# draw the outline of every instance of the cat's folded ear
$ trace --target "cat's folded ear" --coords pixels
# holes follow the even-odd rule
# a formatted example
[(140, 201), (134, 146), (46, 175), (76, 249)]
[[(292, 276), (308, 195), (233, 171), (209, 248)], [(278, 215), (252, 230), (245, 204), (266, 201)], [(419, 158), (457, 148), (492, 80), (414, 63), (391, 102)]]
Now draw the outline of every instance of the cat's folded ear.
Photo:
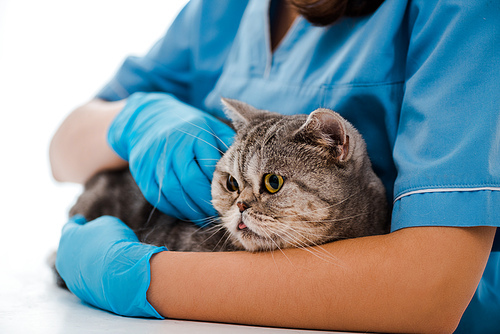
[(346, 124), (347, 121), (334, 111), (323, 108), (319, 108), (310, 114), (304, 124), (296, 131), (295, 136), (298, 139), (326, 149), (330, 156), (339, 161), (346, 161), (349, 156), (349, 136), (347, 135)]
[(236, 130), (238, 130), (248, 125), (251, 120), (257, 117), (262, 116), (265, 112), (254, 107), (248, 104), (238, 100), (225, 98), (220, 98), (224, 106), (224, 111), (226, 115), (231, 121)]

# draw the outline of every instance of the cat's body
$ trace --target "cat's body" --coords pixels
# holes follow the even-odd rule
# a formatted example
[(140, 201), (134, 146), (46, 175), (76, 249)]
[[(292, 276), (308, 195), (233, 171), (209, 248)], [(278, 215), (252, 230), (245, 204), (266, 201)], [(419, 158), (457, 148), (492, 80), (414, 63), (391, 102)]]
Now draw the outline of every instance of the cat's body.
[(285, 116), (260, 110), (234, 100), (224, 100), (228, 115), (237, 131), (235, 142), (218, 162), (212, 184), (213, 205), (221, 217), (212, 228), (199, 228), (194, 224), (169, 217), (156, 210), (145, 200), (128, 171), (106, 172), (98, 174), (86, 184), (85, 190), (71, 210), (70, 215), (81, 214), (91, 220), (103, 215), (111, 215), (119, 218), (132, 228), (142, 242), (164, 246), (173, 251), (228, 251), (235, 250), (262, 251), (280, 248), (310, 246), (341, 239), (386, 233), (389, 227), (385, 191), (381, 182), (372, 170), (363, 139), (354, 127), (337, 114), (327, 109), (318, 109), (310, 115)]
[(102, 172), (96, 175), (86, 183), (84, 191), (70, 211), (70, 216), (81, 213), (89, 221), (104, 215), (114, 216), (120, 219), (133, 229), (141, 242), (161, 246), (165, 246), (172, 251), (219, 251), (232, 249), (229, 244), (223, 242), (224, 231), (220, 229), (216, 231), (212, 228), (201, 228), (192, 223), (176, 219), (166, 215), (155, 209), (142, 195), (132, 176), (128, 170)]

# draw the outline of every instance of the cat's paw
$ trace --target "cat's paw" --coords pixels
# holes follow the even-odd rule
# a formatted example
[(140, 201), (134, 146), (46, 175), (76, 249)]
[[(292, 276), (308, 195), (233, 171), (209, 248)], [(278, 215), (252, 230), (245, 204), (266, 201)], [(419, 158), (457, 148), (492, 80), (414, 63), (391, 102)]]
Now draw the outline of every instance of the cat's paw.
[(54, 274), (55, 282), (57, 286), (64, 289), (68, 289), (65, 282), (64, 281), (57, 271), (55, 263), (56, 263), (57, 251), (53, 251), (48, 257), (46, 262), (52, 270), (53, 274)]

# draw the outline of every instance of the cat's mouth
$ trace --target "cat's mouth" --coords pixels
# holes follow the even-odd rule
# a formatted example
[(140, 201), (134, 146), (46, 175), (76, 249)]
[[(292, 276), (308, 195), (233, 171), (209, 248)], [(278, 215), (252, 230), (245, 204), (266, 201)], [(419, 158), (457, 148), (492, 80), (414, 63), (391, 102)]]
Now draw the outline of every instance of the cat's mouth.
[(237, 231), (243, 234), (242, 235), (242, 236), (248, 238), (260, 238), (262, 237), (252, 230), (240, 219), (240, 220), (237, 226)]
[(250, 227), (245, 224), (241, 218), (240, 219), (236, 227), (237, 232), (235, 236), (240, 244), (248, 251), (255, 252), (275, 249), (277, 246), (276, 242), (272, 241), (269, 236), (260, 235), (258, 232), (260, 232), (260, 228), (256, 227), (256, 231), (252, 229), (253, 222), (250, 222)]

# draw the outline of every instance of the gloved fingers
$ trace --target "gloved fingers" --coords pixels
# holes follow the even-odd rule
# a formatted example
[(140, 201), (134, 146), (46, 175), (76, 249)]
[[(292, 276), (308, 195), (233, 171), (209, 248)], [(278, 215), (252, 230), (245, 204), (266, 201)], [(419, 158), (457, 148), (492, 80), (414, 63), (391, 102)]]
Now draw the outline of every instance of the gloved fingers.
[[(169, 175), (175, 182), (175, 188), (171, 179), (167, 181), (168, 194), (166, 194), (169, 202), (181, 212), (184, 218), (193, 221), (203, 219), (208, 215), (198, 204), (198, 198), (205, 192), (200, 187), (200, 183), (206, 187), (210, 188), (210, 182), (206, 177), (194, 159), (194, 156), (188, 148), (183, 148), (177, 152), (182, 156), (182, 158), (177, 155), (172, 156), (171, 165), (171, 170), (173, 175)], [(185, 152), (183, 155), (181, 152)]]
[(73, 230), (77, 229), (87, 223), (87, 221), (84, 216), (80, 215), (75, 215), (69, 219), (63, 227), (62, 229), (62, 233), (63, 235), (69, 233)]
[(223, 122), (210, 115), (206, 115), (203, 121), (204, 123), (202, 127), (203, 131), (210, 135), (210, 136), (214, 137), (216, 146), (220, 151), (221, 155), (225, 152), (234, 141), (235, 132), (230, 126)]
[[(211, 203), (211, 184), (209, 180), (200, 169), (196, 161), (192, 160), (183, 166), (177, 166), (175, 169), (177, 175), (182, 172), (180, 179), (186, 198), (186, 203), (192, 203), (189, 208), (196, 210), (194, 213), (190, 211), (189, 219), (198, 225), (202, 226), (209, 222), (211, 217), (218, 215)], [(191, 206), (196, 204), (196, 207)]]
[(86, 218), (82, 215), (81, 214), (77, 214), (73, 216), (72, 216), (69, 221), (72, 222), (73, 222), (79, 225), (83, 225), (87, 223), (87, 222)]
[(233, 129), (232, 129), (221, 121), (215, 120), (218, 123), (212, 122), (207, 122), (207, 127), (211, 130), (199, 135), (204, 140), (199, 140), (195, 143), (194, 148), (196, 159), (201, 169), (210, 181), (212, 180), (216, 165), (222, 156), (233, 142), (235, 133)]
[(133, 242), (137, 242), (139, 241), (134, 231), (127, 225), (117, 217), (109, 216), (102, 216), (90, 222), (87, 226), (93, 229), (92, 234), (105, 234), (99, 237), (105, 241), (106, 239), (111, 242), (129, 241)]
[[(190, 218), (185, 214), (192, 210), (188, 208), (183, 200), (186, 196), (183, 191), (180, 181), (174, 170), (173, 163), (176, 161), (181, 164), (188, 159), (193, 159), (192, 155), (184, 155), (185, 149), (185, 136), (178, 137), (171, 134), (153, 151), (154, 155), (150, 161), (155, 161), (155, 164), (139, 165), (133, 169), (131, 167), (132, 174), (143, 194), (150, 203), (164, 213), (170, 216), (185, 220)], [(133, 173), (137, 170), (137, 174)]]
[[(181, 219), (196, 220), (204, 219), (207, 214), (192, 198), (193, 194), (197, 195), (196, 185), (192, 189), (188, 181), (200, 179), (205, 180), (204, 183), (210, 187), (210, 182), (198, 165), (195, 160), (192, 147), (196, 137), (180, 132), (172, 133), (166, 139), (161, 153), (158, 158), (158, 162), (155, 172), (154, 182), (141, 185), (140, 180), (145, 178), (139, 178), (138, 184), (145, 195), (147, 194), (151, 197), (146, 197), (152, 205), (156, 204), (160, 210), (168, 215)], [(181, 184), (181, 177), (187, 184)], [(213, 151), (218, 152), (214, 148)], [(209, 161), (216, 160), (216, 158)]]
[(208, 180), (211, 181), (215, 170), (216, 165), (222, 156), (223, 152), (220, 148), (217, 147), (218, 143), (218, 139), (212, 135), (206, 134), (193, 143), (191, 150), (195, 160), (199, 166), (200, 169)]
[(226, 152), (229, 147), (233, 144), (235, 135), (236, 135), (235, 131), (230, 127), (221, 121), (220, 124), (217, 124), (216, 133), (218, 141), (218, 146), (221, 151)]
[(81, 215), (75, 215), (64, 225), (62, 232), (62, 240), (70, 239), (74, 242), (76, 242), (87, 237), (98, 239), (102, 241), (118, 241), (123, 240), (138, 241), (137, 237), (131, 228), (119, 219), (111, 216), (103, 216), (89, 222)]
[(143, 195), (150, 204), (164, 213), (171, 216), (179, 218), (183, 218), (181, 212), (172, 205), (167, 198), (168, 193), (167, 180), (169, 181), (171, 187), (175, 187), (176, 182), (178, 187), (180, 187), (170, 171), (168, 158), (170, 151), (173, 147), (175, 142), (175, 138), (171, 138), (168, 136), (154, 142), (148, 147), (137, 147), (131, 152), (129, 166), (132, 175)]
[(180, 211), (169, 202), (171, 188), (181, 188), (173, 173), (169, 172), (168, 175), (162, 174), (163, 175), (158, 175), (153, 179), (148, 182), (143, 184), (136, 180), (145, 198), (151, 205), (167, 215), (182, 219), (186, 219)]

